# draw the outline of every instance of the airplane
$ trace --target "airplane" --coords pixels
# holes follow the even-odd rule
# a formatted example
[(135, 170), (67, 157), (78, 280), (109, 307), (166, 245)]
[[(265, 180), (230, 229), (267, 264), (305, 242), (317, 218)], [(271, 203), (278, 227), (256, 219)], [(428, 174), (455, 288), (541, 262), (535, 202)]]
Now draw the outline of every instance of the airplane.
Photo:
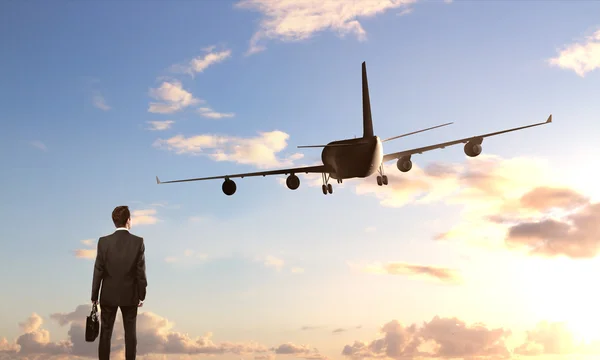
[(481, 154), (483, 139), (488, 137), (532, 127), (552, 123), (552, 114), (543, 122), (442, 143), (387, 154), (383, 153), (383, 143), (391, 140), (453, 124), (448, 123), (388, 138), (382, 140), (374, 134), (366, 69), (366, 62), (362, 62), (362, 99), (363, 121), (363, 135), (359, 138), (341, 140), (330, 142), (325, 145), (316, 145), (298, 146), (298, 148), (323, 148), (321, 156), (322, 161), (321, 165), (217, 176), (179, 180), (162, 181), (156, 176), (157, 184), (219, 179), (223, 179), (222, 190), (225, 195), (231, 196), (237, 191), (237, 184), (231, 179), (250, 177), (276, 175), (289, 175), (286, 180), (287, 187), (292, 190), (298, 189), (300, 185), (300, 180), (296, 174), (307, 173), (321, 173), (323, 182), (322, 191), (324, 195), (333, 194), (333, 188), (329, 181), (331, 179), (336, 179), (338, 184), (347, 179), (360, 178), (366, 178), (378, 171), (376, 181), (379, 186), (388, 185), (388, 178), (384, 171), (383, 163), (396, 159), (396, 166), (400, 172), (407, 172), (411, 170), (413, 164), (410, 156), (454, 145), (464, 143), (464, 153), (470, 157), (475, 157)]

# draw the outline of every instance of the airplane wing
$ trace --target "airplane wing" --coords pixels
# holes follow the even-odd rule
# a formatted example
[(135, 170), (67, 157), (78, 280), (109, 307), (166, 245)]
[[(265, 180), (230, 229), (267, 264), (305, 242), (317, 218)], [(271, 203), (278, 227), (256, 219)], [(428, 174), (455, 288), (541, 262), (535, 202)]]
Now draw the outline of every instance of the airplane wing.
[(481, 142), (484, 138), (532, 127), (547, 124), (552, 122), (552, 116), (551, 114), (545, 122), (514, 128), (486, 134), (447, 142), (403, 151), (387, 154), (383, 158), (383, 162), (385, 162), (398, 159), (402, 157), (425, 152), (437, 149), (442, 149), (446, 147), (462, 143), (466, 143), (473, 140)]
[(239, 178), (261, 176), (276, 175), (280, 175), (307, 173), (327, 173), (327, 168), (323, 165), (317, 165), (315, 166), (301, 167), (285, 169), (246, 173), (208, 177), (188, 179), (167, 181), (160, 181), (158, 177), (156, 177), (157, 184), (196, 181), (207, 180), (220, 179)]

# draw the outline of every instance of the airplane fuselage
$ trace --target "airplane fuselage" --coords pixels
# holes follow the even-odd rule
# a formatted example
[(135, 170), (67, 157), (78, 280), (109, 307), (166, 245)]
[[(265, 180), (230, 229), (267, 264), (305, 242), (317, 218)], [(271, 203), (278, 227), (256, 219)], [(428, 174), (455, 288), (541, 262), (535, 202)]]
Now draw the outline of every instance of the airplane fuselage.
[[(341, 140), (328, 143), (323, 150), (321, 156), (323, 163), (329, 170), (331, 178), (338, 179), (364, 178), (368, 177), (377, 171), (382, 162), (383, 156), (383, 147), (380, 138), (376, 136), (366, 138), (362, 138)], [(349, 145), (347, 146), (334, 146), (339, 144)]]

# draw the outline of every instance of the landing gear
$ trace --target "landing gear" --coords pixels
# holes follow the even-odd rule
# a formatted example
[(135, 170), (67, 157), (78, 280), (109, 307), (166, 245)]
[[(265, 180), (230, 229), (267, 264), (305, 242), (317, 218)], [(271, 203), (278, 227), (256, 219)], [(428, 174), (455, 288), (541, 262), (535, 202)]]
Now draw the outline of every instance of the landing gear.
[[(331, 194), (333, 193), (333, 189), (332, 185), (328, 183), (330, 176), (331, 175), (323, 173), (322, 175), (323, 183), (324, 183), (322, 186), (322, 191), (324, 195)], [(342, 182), (338, 180), (338, 183)]]
[(378, 186), (387, 185), (388, 185), (388, 179), (387, 175), (384, 174), (383, 165), (384, 164), (381, 164), (378, 170), (378, 171), (380, 175), (377, 176), (377, 182)]

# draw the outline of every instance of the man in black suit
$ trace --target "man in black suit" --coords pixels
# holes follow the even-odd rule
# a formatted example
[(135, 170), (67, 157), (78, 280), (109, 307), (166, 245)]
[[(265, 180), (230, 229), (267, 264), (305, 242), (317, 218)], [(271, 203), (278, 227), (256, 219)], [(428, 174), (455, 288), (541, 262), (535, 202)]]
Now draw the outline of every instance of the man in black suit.
[(138, 307), (142, 306), (146, 296), (147, 282), (145, 264), (145, 249), (143, 238), (130, 234), (131, 222), (130, 212), (127, 206), (117, 206), (112, 213), (113, 223), (117, 229), (114, 233), (100, 238), (97, 245), (97, 253), (94, 268), (91, 299), (93, 304), (97, 304), (101, 285), (100, 306), (101, 310), (100, 319), (100, 335), (98, 353), (100, 360), (109, 360), (110, 356), (112, 333), (118, 307), (121, 311), (125, 335), (126, 360), (134, 360), (136, 356), (137, 339), (136, 334), (136, 321)]

